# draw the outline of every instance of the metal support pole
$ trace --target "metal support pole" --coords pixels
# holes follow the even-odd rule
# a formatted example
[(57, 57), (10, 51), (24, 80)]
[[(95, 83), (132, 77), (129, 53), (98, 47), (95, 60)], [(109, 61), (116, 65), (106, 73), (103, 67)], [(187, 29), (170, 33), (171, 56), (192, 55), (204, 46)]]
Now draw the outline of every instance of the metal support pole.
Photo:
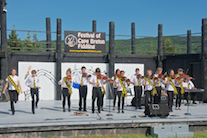
[[(6, 18), (6, 0), (1, 0), (0, 5), (0, 10), (1, 16), (0, 14), (1, 20), (1, 51), (7, 53), (7, 33)], [(7, 54), (5, 54), (6, 56), (1, 58), (1, 79), (5, 79), (8, 75), (8, 59)]]
[(191, 54), (191, 30), (188, 30), (187, 33), (187, 54)]
[(50, 18), (46, 18), (46, 38), (47, 44), (46, 48), (47, 46), (47, 51), (50, 52), (51, 50), (51, 29)]
[(206, 103), (207, 101), (207, 18), (203, 18), (205, 19), (202, 19), (202, 70), (203, 74), (202, 75), (203, 77), (202, 82), (205, 93), (204, 91), (204, 99)]
[(163, 43), (162, 28), (162, 24), (159, 24), (158, 27), (158, 53), (157, 51), (158, 56), (157, 67), (163, 67), (162, 61), (163, 53)]
[(135, 23), (131, 23), (131, 54), (135, 54)]
[(61, 20), (59, 17), (57, 20), (57, 33), (56, 48), (56, 92), (55, 97), (56, 95), (55, 99), (57, 100), (61, 100), (61, 88), (59, 84), (58, 86), (58, 82), (61, 78)]
[(92, 32), (96, 32), (96, 20), (93, 20), (92, 28)]
[[(115, 46), (115, 37), (114, 39), (115, 35), (115, 27), (114, 22), (109, 22), (109, 53), (108, 58), (109, 62), (108, 60), (109, 66), (109, 77), (111, 78), (114, 74), (114, 67), (115, 61), (114, 63), (115, 58), (115, 54), (114, 50)], [(111, 95), (107, 96), (110, 98), (113, 96)]]

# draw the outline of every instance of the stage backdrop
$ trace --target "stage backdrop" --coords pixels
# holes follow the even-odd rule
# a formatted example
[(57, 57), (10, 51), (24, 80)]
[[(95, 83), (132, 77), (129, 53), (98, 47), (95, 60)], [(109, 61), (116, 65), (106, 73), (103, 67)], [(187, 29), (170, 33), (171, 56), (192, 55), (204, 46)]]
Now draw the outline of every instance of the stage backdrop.
[[(31, 76), (31, 70), (37, 70), (37, 75), (40, 79), (40, 87), (41, 85), (40, 94), (40, 100), (54, 100), (55, 98), (55, 89), (56, 91), (55, 84), (55, 63), (53, 62), (19, 62), (18, 65), (18, 75), (20, 79), (20, 82), (22, 86), (23, 94), (19, 95), (19, 100), (31, 100), (30, 91), (28, 90), (30, 90), (25, 84), (26, 79), (30, 76)], [(62, 63), (62, 70), (61, 75), (63, 78), (66, 74), (66, 70), (71, 67), (72, 73), (72, 78), (75, 83), (77, 74), (81, 72), (81, 67), (84, 66), (87, 68), (86, 72), (89, 73), (93, 73), (98, 66), (101, 70), (103, 74), (104, 74), (108, 72), (108, 64), (104, 63), (72, 63), (66, 62), (68, 63)], [(129, 78), (135, 73), (135, 68), (139, 68), (142, 75), (144, 75), (144, 64), (117, 64), (119, 63), (115, 64), (115, 70), (118, 68), (125, 71), (125, 76)], [(79, 99), (79, 94), (78, 89), (73, 88), (72, 91), (73, 91), (71, 99)], [(88, 84), (88, 93), (87, 98), (90, 99), (92, 98), (92, 88), (90, 84)], [(105, 99), (108, 95), (108, 85), (105, 85), (106, 93)], [(134, 92), (133, 87), (133, 85), (130, 85), (129, 87), (131, 90), (133, 95)]]
[(18, 74), (22, 88), (22, 90), (24, 94), (20, 94), (19, 99), (20, 100), (31, 100), (30, 91), (29, 87), (26, 86), (25, 83), (28, 77), (31, 76), (31, 70), (36, 70), (37, 72), (37, 76), (39, 77), (40, 81), (40, 85), (41, 89), (39, 90), (40, 92), (39, 94), (40, 100), (54, 100), (55, 86), (55, 63), (53, 62), (19, 62), (18, 65)]

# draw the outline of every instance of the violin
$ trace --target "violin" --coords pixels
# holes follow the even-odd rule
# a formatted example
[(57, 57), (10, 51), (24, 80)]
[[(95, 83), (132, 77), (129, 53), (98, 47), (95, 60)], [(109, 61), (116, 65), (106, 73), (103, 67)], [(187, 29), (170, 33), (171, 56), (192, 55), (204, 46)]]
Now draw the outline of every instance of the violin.
[(72, 77), (70, 76), (65, 78), (68, 80), (72, 80)]
[(138, 78), (144, 79), (146, 77), (141, 75), (142, 74), (138, 74), (137, 77)]
[(176, 75), (172, 75), (171, 78), (174, 79), (176, 78)]
[(98, 79), (102, 79), (103, 75), (98, 75), (97, 77)]
[(91, 75), (87, 75), (87, 73), (83, 73), (82, 76), (83, 77), (89, 77), (87, 78), (91, 77)]
[[(74, 112), (75, 115), (84, 115), (84, 113), (78, 112)], [(87, 113), (86, 116), (89, 116)]]
[(154, 77), (154, 75), (149, 76), (150, 79), (153, 79)]

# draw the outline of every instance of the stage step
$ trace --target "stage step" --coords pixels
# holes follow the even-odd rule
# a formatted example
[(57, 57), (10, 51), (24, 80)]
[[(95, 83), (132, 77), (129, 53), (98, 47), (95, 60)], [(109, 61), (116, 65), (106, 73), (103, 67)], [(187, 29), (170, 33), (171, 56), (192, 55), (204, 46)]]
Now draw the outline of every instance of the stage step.
[(154, 137), (163, 138), (178, 137), (189, 137), (194, 136), (194, 133), (193, 132), (189, 132), (189, 126), (186, 124), (178, 124), (174, 125), (168, 125), (156, 126), (152, 126), (150, 132), (150, 134)]

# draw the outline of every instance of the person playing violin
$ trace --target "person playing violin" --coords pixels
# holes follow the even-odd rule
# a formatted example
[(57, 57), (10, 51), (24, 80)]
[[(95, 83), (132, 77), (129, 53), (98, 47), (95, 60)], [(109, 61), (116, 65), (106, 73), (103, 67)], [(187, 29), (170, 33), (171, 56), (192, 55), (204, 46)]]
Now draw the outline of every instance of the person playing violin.
[(177, 109), (181, 110), (180, 105), (181, 107), (181, 98), (182, 96), (181, 95), (185, 93), (183, 93), (184, 91), (183, 86), (184, 76), (185, 76), (183, 72), (183, 69), (182, 68), (178, 68), (177, 72), (178, 72), (176, 75), (175, 84), (178, 94), (176, 94), (176, 108), (174, 109), (179, 110)]
[(136, 110), (138, 106), (140, 110), (141, 108), (142, 110), (141, 106), (141, 102), (142, 88), (144, 79), (140, 73), (140, 72), (139, 68), (136, 68), (135, 70), (135, 74), (131, 76), (131, 80), (130, 78), (132, 84), (134, 85), (135, 100), (136, 101), (135, 104), (135, 108)]
[(162, 73), (163, 69), (160, 67), (159, 66), (156, 70), (156, 73), (154, 75), (154, 83), (157, 93), (154, 97), (154, 103), (156, 104), (160, 103), (161, 94), (162, 86), (163, 88), (164, 89), (165, 89), (163, 83), (164, 80), (162, 78), (164, 77)]
[(148, 112), (146, 111), (148, 104), (152, 103), (152, 98), (151, 94), (153, 89), (152, 85), (154, 81), (153, 82), (152, 70), (147, 70), (147, 78), (146, 76), (143, 82), (143, 84), (145, 87), (144, 92), (145, 90), (145, 112)]
[(82, 72), (78, 74), (76, 81), (76, 83), (80, 85), (79, 88), (79, 111), (81, 111), (82, 109), (82, 101), (83, 99), (83, 111), (87, 111), (86, 108), (87, 91), (87, 85), (89, 81), (90, 77), (90, 76), (87, 75), (86, 71), (86, 67), (84, 66), (82, 66), (81, 71)]
[[(193, 83), (190, 79), (192, 78), (188, 77), (184, 79), (186, 80), (183, 82), (183, 85), (184, 89), (197, 89)], [(193, 104), (196, 104), (195, 100), (196, 94), (197, 93), (191, 93), (192, 101), (193, 99)], [(188, 99), (186, 96), (187, 102), (188, 105), (189, 103), (188, 104)]]
[(175, 86), (175, 79), (174, 70), (170, 69), (168, 72), (168, 77), (166, 77), (164, 83), (166, 86), (166, 88), (168, 96), (168, 108), (171, 113), (172, 111), (173, 102), (174, 94), (177, 94), (177, 90)]
[(114, 95), (113, 99), (114, 97), (113, 102), (113, 110), (115, 110), (115, 107), (117, 95), (117, 87), (115, 85), (115, 81), (117, 77), (120, 77), (120, 70), (118, 69), (117, 68), (113, 77), (112, 76), (110, 83), (113, 83), (113, 97)]
[(91, 77), (90, 81), (89, 82), (90, 85), (91, 83), (93, 87), (92, 92), (92, 113), (94, 113), (94, 106), (96, 98), (97, 98), (98, 113), (99, 112), (100, 114), (100, 111), (102, 103), (102, 87), (106, 82), (105, 83), (103, 79), (102, 78), (101, 72), (100, 68), (96, 68), (95, 72)]
[(117, 88), (118, 102), (118, 113), (120, 113), (120, 109), (121, 97), (122, 99), (122, 113), (124, 113), (124, 102), (126, 95), (127, 97), (126, 93), (127, 95), (126, 86), (127, 81), (126, 83), (126, 77), (124, 77), (125, 72), (123, 70), (121, 71), (120, 72), (120, 77), (117, 77), (115, 81), (115, 85)]
[(65, 112), (65, 104), (66, 98), (67, 96), (68, 104), (68, 110), (70, 113), (70, 106), (71, 102), (70, 99), (72, 92), (72, 80), (71, 73), (71, 69), (69, 68), (66, 72), (66, 77), (65, 77), (58, 82), (58, 84), (62, 86), (63, 90), (62, 88), (63, 101), (62, 104), (63, 108), (63, 112)]

